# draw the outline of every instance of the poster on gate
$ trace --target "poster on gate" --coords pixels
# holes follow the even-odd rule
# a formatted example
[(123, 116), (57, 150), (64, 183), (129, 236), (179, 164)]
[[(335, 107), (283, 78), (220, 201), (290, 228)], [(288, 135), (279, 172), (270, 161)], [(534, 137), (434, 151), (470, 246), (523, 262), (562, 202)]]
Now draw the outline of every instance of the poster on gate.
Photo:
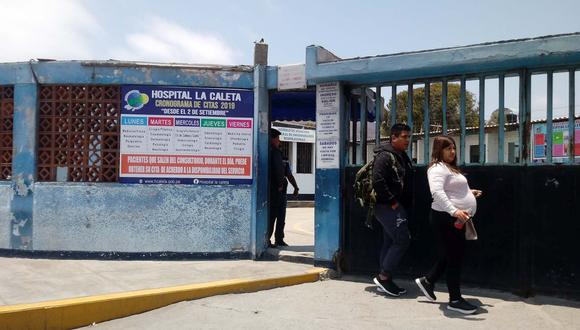
[[(552, 162), (557, 163), (563, 163), (568, 161), (569, 143), (570, 142), (568, 121), (563, 121), (559, 122), (553, 122), (552, 127)], [(536, 123), (532, 125), (532, 141), (533, 145), (532, 154), (532, 161), (535, 163), (542, 163), (546, 162), (547, 156), (547, 134), (546, 123)], [(576, 163), (580, 163), (580, 119), (576, 119), (575, 124), (574, 157)]]
[(193, 88), (133, 85), (126, 85), (121, 88), (122, 103), (120, 133), (120, 160), (119, 183), (165, 184), (252, 184), (253, 121), (253, 90), (214, 88)]
[(340, 133), (340, 91), (339, 84), (335, 82), (331, 83), (318, 84), (316, 87), (316, 167), (319, 169), (334, 169), (339, 168), (340, 145), (339, 141)]

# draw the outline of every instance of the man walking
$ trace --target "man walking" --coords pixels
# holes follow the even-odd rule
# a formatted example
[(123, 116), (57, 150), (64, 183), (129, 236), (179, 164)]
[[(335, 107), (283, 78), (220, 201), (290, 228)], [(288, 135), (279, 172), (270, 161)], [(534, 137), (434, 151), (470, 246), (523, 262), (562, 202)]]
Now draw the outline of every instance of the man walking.
[(410, 140), (411, 134), (411, 128), (404, 124), (395, 124), (391, 129), (390, 142), (379, 146), (374, 149), (375, 156), (373, 168), (373, 186), (376, 196), (375, 217), (382, 227), (383, 231), (383, 245), (380, 252), (380, 272), (373, 280), (380, 290), (392, 296), (398, 296), (407, 292), (395, 284), (393, 280), (393, 274), (410, 243), (410, 236), (407, 218), (407, 211), (411, 205), (412, 197), (412, 164), (406, 153)]

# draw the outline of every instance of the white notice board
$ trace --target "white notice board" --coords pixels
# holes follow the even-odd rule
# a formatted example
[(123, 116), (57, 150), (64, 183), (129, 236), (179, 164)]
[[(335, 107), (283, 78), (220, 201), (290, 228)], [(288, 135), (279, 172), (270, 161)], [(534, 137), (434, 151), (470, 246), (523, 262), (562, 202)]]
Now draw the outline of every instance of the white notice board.
[(316, 132), (317, 146), (316, 150), (317, 158), (316, 167), (321, 169), (328, 168), (339, 168), (339, 159), (340, 117), (339, 112), (340, 108), (339, 99), (339, 95), (340, 91), (338, 82), (317, 85), (316, 90)]
[(305, 89), (307, 88), (305, 70), (305, 64), (297, 64), (295, 65), (284, 65), (278, 66), (278, 90), (290, 90)]

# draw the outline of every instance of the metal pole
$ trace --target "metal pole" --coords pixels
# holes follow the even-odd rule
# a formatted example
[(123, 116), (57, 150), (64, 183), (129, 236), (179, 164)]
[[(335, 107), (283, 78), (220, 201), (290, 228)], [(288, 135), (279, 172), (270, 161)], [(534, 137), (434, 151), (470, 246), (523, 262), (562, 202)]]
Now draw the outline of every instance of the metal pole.
[(552, 159), (553, 135), (552, 137), (553, 131), (553, 124), (552, 120), (553, 116), (553, 72), (547, 72), (547, 107), (546, 130), (546, 162), (550, 164), (552, 163)]
[(485, 149), (486, 151), (485, 136), (485, 77), (481, 76), (479, 79), (479, 163), (483, 165), (486, 161), (486, 156)]
[(460, 81), (461, 85), (460, 92), (460, 127), (461, 131), (460, 138), (460, 151), (459, 155), (458, 162), (461, 165), (465, 164), (465, 147), (466, 125), (465, 111), (466, 105), (466, 82), (465, 77), (462, 77)]
[(498, 163), (503, 165), (504, 159), (504, 141), (505, 137), (504, 133), (505, 125), (505, 113), (504, 109), (505, 105), (505, 77), (502, 73), (499, 77), (499, 92), (498, 90), (499, 98), (498, 125)]
[(424, 120), (423, 124), (424, 130), (424, 141), (423, 160), (423, 164), (429, 164), (429, 137), (430, 125), (429, 110), (430, 86), (430, 82), (425, 82), (424, 96), (424, 106), (423, 110)]

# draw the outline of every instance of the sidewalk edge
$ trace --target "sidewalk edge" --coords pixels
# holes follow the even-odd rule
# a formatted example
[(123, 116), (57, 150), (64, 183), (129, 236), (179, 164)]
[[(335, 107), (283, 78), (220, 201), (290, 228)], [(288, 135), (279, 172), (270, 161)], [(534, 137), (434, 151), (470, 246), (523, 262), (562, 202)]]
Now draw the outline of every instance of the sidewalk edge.
[(328, 270), (324, 268), (315, 268), (305, 273), (279, 277), (252, 279), (235, 279), (155, 289), (151, 289), (60, 300), (0, 307), (0, 329), (42, 328), (47, 329), (67, 329), (80, 327), (141, 313), (179, 302), (224, 294), (253, 292), (263, 290), (318, 281), (328, 277)]

